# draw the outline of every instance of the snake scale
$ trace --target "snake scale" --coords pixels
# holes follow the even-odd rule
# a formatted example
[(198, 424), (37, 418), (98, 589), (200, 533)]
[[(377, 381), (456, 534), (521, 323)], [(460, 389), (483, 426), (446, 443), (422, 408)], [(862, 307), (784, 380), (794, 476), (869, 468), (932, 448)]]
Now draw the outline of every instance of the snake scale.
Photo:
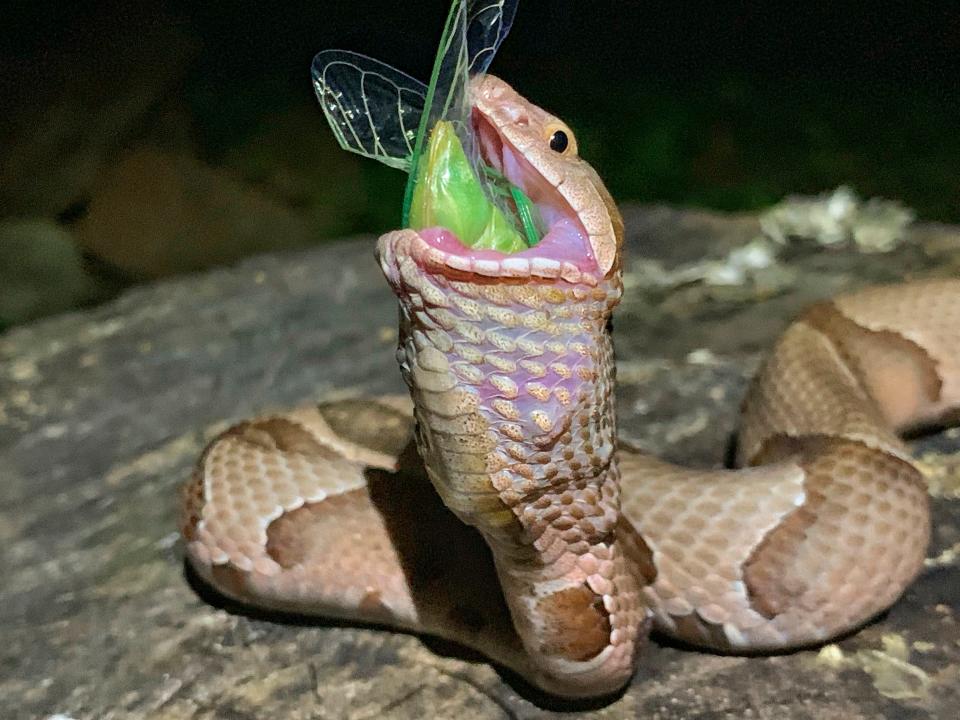
[[(744, 405), (736, 470), (690, 470), (618, 446), (614, 399), (614, 356), (608, 321), (622, 294), (622, 218), (596, 172), (580, 158), (569, 128), (489, 74), (473, 80), (474, 121), (486, 160), (510, 175), (557, 226), (565, 224), (578, 232), (549, 234), (539, 245), (514, 255), (468, 250), (442, 229), (390, 231), (377, 242), (378, 260), (399, 301), (398, 362), (411, 396), (360, 399), (314, 406), (243, 422), (209, 444), (183, 492), (181, 523), (188, 561), (199, 575), (226, 595), (257, 606), (377, 623), (442, 636), (472, 647), (550, 693), (568, 697), (600, 696), (627, 683), (650, 627), (694, 645), (730, 651), (778, 650), (826, 641), (867, 621), (894, 602), (921, 567), (931, 530), (925, 484), (897, 433), (956, 418), (960, 403), (960, 280), (936, 280), (867, 290), (814, 306), (785, 332), (753, 383)], [(570, 140), (560, 152), (550, 142), (559, 128)]]

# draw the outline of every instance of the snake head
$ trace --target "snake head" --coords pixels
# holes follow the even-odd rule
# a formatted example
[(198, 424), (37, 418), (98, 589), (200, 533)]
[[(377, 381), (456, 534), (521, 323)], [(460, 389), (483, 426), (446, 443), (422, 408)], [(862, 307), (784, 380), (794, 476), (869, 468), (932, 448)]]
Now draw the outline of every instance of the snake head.
[(473, 120), (483, 159), (524, 191), (539, 208), (549, 228), (544, 244), (535, 248), (534, 257), (538, 252), (548, 257), (555, 253), (565, 259), (573, 257), (576, 264), (585, 270), (592, 261), (601, 276), (606, 276), (619, 262), (623, 229), (622, 219), (613, 200), (595, 170), (578, 155), (577, 142), (572, 131), (563, 121), (526, 100), (503, 80), (491, 75), (480, 75), (474, 79), (471, 87), (474, 104)]
[(578, 155), (574, 132), (559, 119), (526, 100), (505, 82), (491, 75), (480, 75), (471, 80), (470, 95), (473, 105), (471, 119), (479, 150), (485, 163), (517, 187), (535, 204), (547, 231), (535, 246), (509, 255), (494, 249), (468, 248), (449, 227), (431, 227), (388, 234), (385, 238), (403, 239), (402, 249), (393, 244), (399, 255), (408, 255), (429, 272), (458, 276), (469, 275), (499, 278), (555, 280), (596, 285), (620, 270), (623, 223), (616, 205), (594, 169)]

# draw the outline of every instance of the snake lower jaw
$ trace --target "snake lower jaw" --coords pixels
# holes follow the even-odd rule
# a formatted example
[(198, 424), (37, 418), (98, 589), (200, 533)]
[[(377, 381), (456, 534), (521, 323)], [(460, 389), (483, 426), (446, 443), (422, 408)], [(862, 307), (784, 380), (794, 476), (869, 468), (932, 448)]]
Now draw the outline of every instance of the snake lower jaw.
[(519, 282), (527, 281), (542, 282), (559, 281), (596, 287), (604, 280), (587, 252), (582, 230), (568, 220), (560, 220), (553, 224), (551, 230), (536, 247), (518, 253), (504, 254), (494, 250), (467, 248), (450, 232), (442, 228), (429, 228), (418, 231), (407, 229), (390, 232), (379, 239), (377, 252), (385, 275), (393, 287), (397, 289), (399, 278), (398, 272), (403, 263), (414, 262), (422, 271), (444, 275), (455, 280)]

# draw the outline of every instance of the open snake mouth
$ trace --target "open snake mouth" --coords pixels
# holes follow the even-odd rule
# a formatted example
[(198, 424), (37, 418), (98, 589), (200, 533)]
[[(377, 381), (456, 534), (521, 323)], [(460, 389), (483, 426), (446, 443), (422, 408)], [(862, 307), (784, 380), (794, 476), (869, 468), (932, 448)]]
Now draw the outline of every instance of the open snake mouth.
[(417, 262), (435, 272), (458, 275), (466, 273), (489, 277), (562, 279), (572, 283), (583, 282), (594, 286), (597, 282), (598, 268), (588, 240), (588, 234), (577, 212), (558, 190), (559, 182), (553, 183), (521, 152), (499, 132), (495, 124), (476, 108), (471, 116), (481, 155), (485, 163), (524, 193), (537, 208), (544, 222), (545, 234), (536, 245), (520, 252), (507, 254), (494, 250), (467, 247), (448, 227), (428, 227), (417, 232), (420, 242), (407, 249)]

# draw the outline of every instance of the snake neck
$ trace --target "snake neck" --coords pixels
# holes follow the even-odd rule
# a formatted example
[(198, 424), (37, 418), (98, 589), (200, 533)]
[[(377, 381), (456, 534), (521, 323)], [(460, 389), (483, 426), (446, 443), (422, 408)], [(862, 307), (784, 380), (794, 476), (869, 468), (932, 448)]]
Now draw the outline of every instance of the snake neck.
[(378, 249), (383, 270), (399, 300), (400, 334), (397, 358), (415, 405), (418, 447), (432, 482), (445, 504), (465, 522), (479, 529), (490, 545), (518, 633), (545, 672), (571, 687), (569, 675), (597, 671), (611, 660), (627, 668), (632, 660), (632, 648), (610, 649), (618, 626), (637, 622), (636, 592), (615, 542), (620, 513), (619, 475), (615, 460), (614, 359), (608, 321), (623, 292), (619, 271), (593, 284), (541, 279), (478, 278), (474, 275), (431, 271), (403, 251), (403, 243), (392, 233), (382, 238)]
[(618, 499), (611, 471), (616, 433), (613, 399), (614, 363), (608, 320), (623, 291), (617, 272), (595, 285), (539, 280), (486, 279), (431, 272), (387, 244), (381, 255), (385, 273), (399, 300), (400, 329), (397, 359), (416, 406), (418, 447), (439, 494), (460, 518), (510, 548), (535, 544), (555, 519), (556, 509), (580, 501), (591, 509), (573, 510), (576, 522), (591, 537), (609, 533), (617, 522)]

